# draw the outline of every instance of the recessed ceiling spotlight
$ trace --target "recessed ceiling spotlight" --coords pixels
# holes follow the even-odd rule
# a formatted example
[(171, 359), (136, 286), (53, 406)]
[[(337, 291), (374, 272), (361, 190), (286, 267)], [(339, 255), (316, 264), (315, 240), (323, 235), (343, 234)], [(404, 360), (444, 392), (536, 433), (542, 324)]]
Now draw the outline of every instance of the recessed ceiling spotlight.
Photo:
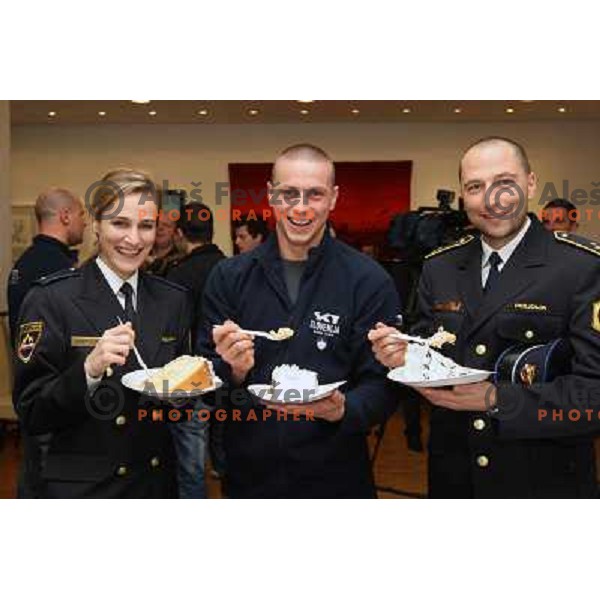
[(157, 111), (153, 110), (152, 110), (147, 113), (151, 116), (155, 116), (157, 115)]
[(298, 103), (309, 104), (307, 103), (312, 103), (315, 101), (313, 100), (297, 100)]
[(260, 111), (257, 109), (251, 108), (247, 110), (249, 116), (254, 116), (258, 115)]
[(303, 115), (308, 115), (310, 111), (306, 109), (302, 109), (301, 111), (300, 109), (300, 113)]
[(514, 113), (514, 108), (510, 107), (508, 107), (505, 112), (509, 114), (510, 114)]
[(50, 111), (49, 113), (48, 111), (48, 117), (52, 117), (51, 118), (56, 116), (58, 114), (54, 111)]
[(148, 100), (131, 100), (132, 103), (137, 104), (148, 104), (152, 101)]
[(206, 109), (204, 108), (197, 111), (196, 114), (200, 116), (207, 116), (209, 113), (208, 109)]
[(353, 108), (352, 110), (351, 108), (351, 113), (355, 115), (356, 115), (360, 114), (360, 110), (357, 108)]
[(558, 112), (563, 113), (565, 113), (567, 109), (565, 109), (567, 108), (562, 106), (557, 108)]
[(454, 113), (459, 114), (462, 112), (462, 108), (458, 107), (457, 107), (455, 108), (454, 109)]
[(411, 112), (411, 108), (406, 107), (402, 109), (402, 112), (405, 114), (409, 114)]
[(102, 117), (106, 116), (107, 113), (104, 111), (99, 111), (98, 114), (98, 116)]

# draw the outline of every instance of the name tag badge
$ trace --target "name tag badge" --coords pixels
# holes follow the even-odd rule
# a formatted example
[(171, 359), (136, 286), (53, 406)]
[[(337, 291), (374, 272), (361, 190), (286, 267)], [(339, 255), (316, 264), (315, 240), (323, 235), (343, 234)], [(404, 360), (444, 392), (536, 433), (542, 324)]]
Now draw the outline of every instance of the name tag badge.
[(520, 303), (515, 303), (512, 308), (516, 311), (537, 312), (548, 312), (548, 307), (543, 304), (522, 302)]
[(95, 347), (97, 343), (101, 338), (100, 337), (86, 336), (71, 336), (71, 347)]

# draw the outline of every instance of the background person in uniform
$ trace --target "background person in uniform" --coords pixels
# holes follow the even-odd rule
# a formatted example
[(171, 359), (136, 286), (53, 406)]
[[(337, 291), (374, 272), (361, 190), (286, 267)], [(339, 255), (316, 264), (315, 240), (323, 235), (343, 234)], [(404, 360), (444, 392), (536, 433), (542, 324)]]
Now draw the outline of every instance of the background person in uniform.
[(248, 252), (261, 245), (267, 239), (269, 232), (266, 222), (262, 218), (250, 219), (244, 217), (234, 224), (235, 230), (235, 245), (240, 253)]
[(10, 273), (7, 292), (11, 341), (14, 345), (15, 329), (19, 311), (23, 300), (35, 280), (55, 272), (75, 266), (77, 262), (77, 252), (69, 249), (82, 243), (86, 224), (85, 211), (81, 199), (68, 190), (60, 188), (51, 188), (38, 196), (35, 205), (35, 214), (39, 232), (33, 239), (31, 244), (16, 262)]
[[(390, 319), (400, 311), (396, 290), (388, 274), (370, 258), (329, 236), (326, 225), (338, 197), (333, 162), (322, 149), (304, 143), (284, 150), (276, 159), (271, 180), (280, 183), (268, 186), (271, 205), (277, 208), (278, 216), (275, 234), (255, 250), (218, 263), (212, 271), (204, 293), (204, 323), (198, 352), (212, 359), (217, 373), (230, 388), (229, 406), (240, 412), (238, 420), (226, 420), (225, 439), (226, 461), (226, 492), (233, 497), (307, 498), (376, 496), (365, 437), (374, 425), (384, 422), (398, 405), (382, 367), (374, 359), (365, 334), (377, 321)], [(264, 406), (245, 390), (250, 383), (270, 383), (273, 368), (286, 362), (317, 372), (321, 384), (347, 380), (345, 387), (310, 405), (312, 416), (301, 416), (299, 421)], [(240, 327), (266, 331), (284, 326), (294, 329), (294, 336), (283, 342), (254, 339), (240, 331)]]
[[(443, 350), (461, 365), (494, 371), (498, 357), (507, 349), (518, 344), (545, 344), (563, 337), (572, 347), (571, 373), (536, 385), (476, 383), (447, 389), (419, 388), (419, 392), (433, 404), (429, 450), (429, 490), (431, 497), (456, 498), (481, 497), (589, 497), (597, 495), (592, 438), (585, 437), (599, 429), (599, 419), (572, 421), (566, 417), (570, 409), (594, 408), (600, 395), (600, 245), (567, 233), (548, 233), (533, 214), (526, 214), (526, 199), (534, 196), (537, 182), (524, 149), (512, 140), (494, 137), (481, 140), (468, 148), (460, 162), (460, 181), (469, 220), (481, 233), (481, 239), (469, 235), (453, 245), (432, 252), (425, 263), (419, 286), (419, 308), (421, 319), (414, 331), (428, 336), (440, 326), (457, 335), (456, 346), (446, 345)], [(369, 333), (377, 358), (389, 368), (403, 364), (405, 350), (387, 336), (394, 330), (383, 325)], [(541, 418), (538, 409), (564, 410), (564, 419)]]
[(158, 220), (158, 225), (156, 231), (156, 239), (144, 270), (150, 273), (161, 276), (165, 276), (167, 272), (174, 262), (180, 258), (182, 254), (176, 243), (177, 220), (170, 211), (161, 211)]
[[(9, 276), (7, 294), (11, 345), (15, 345), (16, 326), (21, 305), (27, 293), (37, 279), (75, 266), (78, 259), (77, 252), (70, 247), (82, 244), (86, 223), (85, 211), (81, 199), (68, 190), (54, 187), (47, 190), (39, 195), (35, 204), (35, 214), (39, 233), (33, 238), (32, 243), (15, 263)], [(23, 452), (16, 495), (21, 498), (34, 498), (39, 496), (39, 472), (42, 455), (47, 449), (49, 441), (49, 435), (31, 436), (21, 431)]]
[[(192, 343), (195, 344), (195, 336), (202, 323), (202, 296), (206, 281), (213, 267), (225, 257), (219, 247), (213, 243), (214, 221), (212, 212), (208, 206), (199, 202), (192, 202), (184, 206), (178, 225), (178, 235), (182, 238), (181, 245), (185, 250), (185, 255), (173, 264), (166, 274), (167, 279), (187, 288), (192, 294), (193, 319), (192, 324)], [(204, 470), (209, 424), (207, 420), (193, 419), (180, 421), (171, 425), (177, 433), (174, 437), (178, 458), (179, 493), (181, 498), (206, 498)], [(206, 407), (199, 398), (195, 407), (195, 413)], [(209, 426), (214, 430), (214, 422)]]
[[(152, 418), (152, 399), (126, 388), (121, 383), (122, 375), (141, 368), (131, 350), (134, 340), (148, 367), (158, 367), (189, 350), (190, 313), (186, 290), (166, 280), (143, 273), (139, 270), (153, 245), (156, 231), (156, 214), (160, 204), (160, 191), (145, 173), (121, 168), (104, 176), (107, 186), (98, 187), (92, 202), (94, 232), (97, 237), (99, 255), (78, 269), (53, 275), (35, 286), (24, 301), (19, 321), (13, 400), (22, 428), (30, 434), (52, 433), (49, 450), (41, 470), (43, 497), (146, 498), (175, 497), (177, 492), (175, 460), (171, 436), (165, 422)], [(145, 418), (139, 410), (148, 410)]]
[(574, 233), (578, 230), (577, 209), (569, 200), (557, 198), (548, 202), (543, 209), (542, 214), (542, 221), (546, 229), (552, 232), (559, 231)]

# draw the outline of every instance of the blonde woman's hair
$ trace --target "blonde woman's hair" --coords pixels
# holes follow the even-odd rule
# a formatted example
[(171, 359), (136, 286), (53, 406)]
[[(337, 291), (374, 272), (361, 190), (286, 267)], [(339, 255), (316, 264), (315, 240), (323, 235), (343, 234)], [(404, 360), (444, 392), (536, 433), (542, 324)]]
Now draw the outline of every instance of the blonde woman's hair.
[(122, 205), (124, 197), (133, 193), (141, 193), (156, 203), (159, 212), (162, 205), (162, 191), (158, 184), (154, 181), (148, 173), (138, 170), (126, 168), (113, 169), (104, 175), (94, 191), (90, 204), (90, 209), (92, 216), (96, 221), (101, 220), (113, 205), (117, 205), (114, 211), (110, 210), (110, 214), (118, 214)]

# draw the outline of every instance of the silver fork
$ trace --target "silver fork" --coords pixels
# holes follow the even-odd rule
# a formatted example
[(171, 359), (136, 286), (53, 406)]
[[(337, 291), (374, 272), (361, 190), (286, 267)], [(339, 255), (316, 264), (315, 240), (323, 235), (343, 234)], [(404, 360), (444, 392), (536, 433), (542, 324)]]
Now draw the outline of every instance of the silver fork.
[(423, 345), (430, 346), (431, 344), (430, 340), (422, 338), (411, 336), (400, 332), (389, 335), (393, 338), (406, 341), (411, 341)]
[[(133, 349), (134, 353), (138, 362), (145, 372), (148, 378), (151, 378), (152, 376), (147, 365), (146, 364), (143, 360), (134, 342)], [(123, 325), (123, 320), (119, 317), (117, 317), (120, 325)]]
[[(274, 335), (268, 332), (242, 329), (237, 330), (241, 333), (243, 333), (257, 337), (261, 337), (267, 339), (271, 341), (285, 341), (290, 338), (281, 338)], [(213, 328), (218, 326), (214, 325)]]
[(257, 337), (262, 337), (269, 340), (274, 341), (284, 341), (290, 338), (281, 338), (274, 335), (268, 332), (263, 331), (259, 331), (240, 329), (239, 332), (243, 333)]

